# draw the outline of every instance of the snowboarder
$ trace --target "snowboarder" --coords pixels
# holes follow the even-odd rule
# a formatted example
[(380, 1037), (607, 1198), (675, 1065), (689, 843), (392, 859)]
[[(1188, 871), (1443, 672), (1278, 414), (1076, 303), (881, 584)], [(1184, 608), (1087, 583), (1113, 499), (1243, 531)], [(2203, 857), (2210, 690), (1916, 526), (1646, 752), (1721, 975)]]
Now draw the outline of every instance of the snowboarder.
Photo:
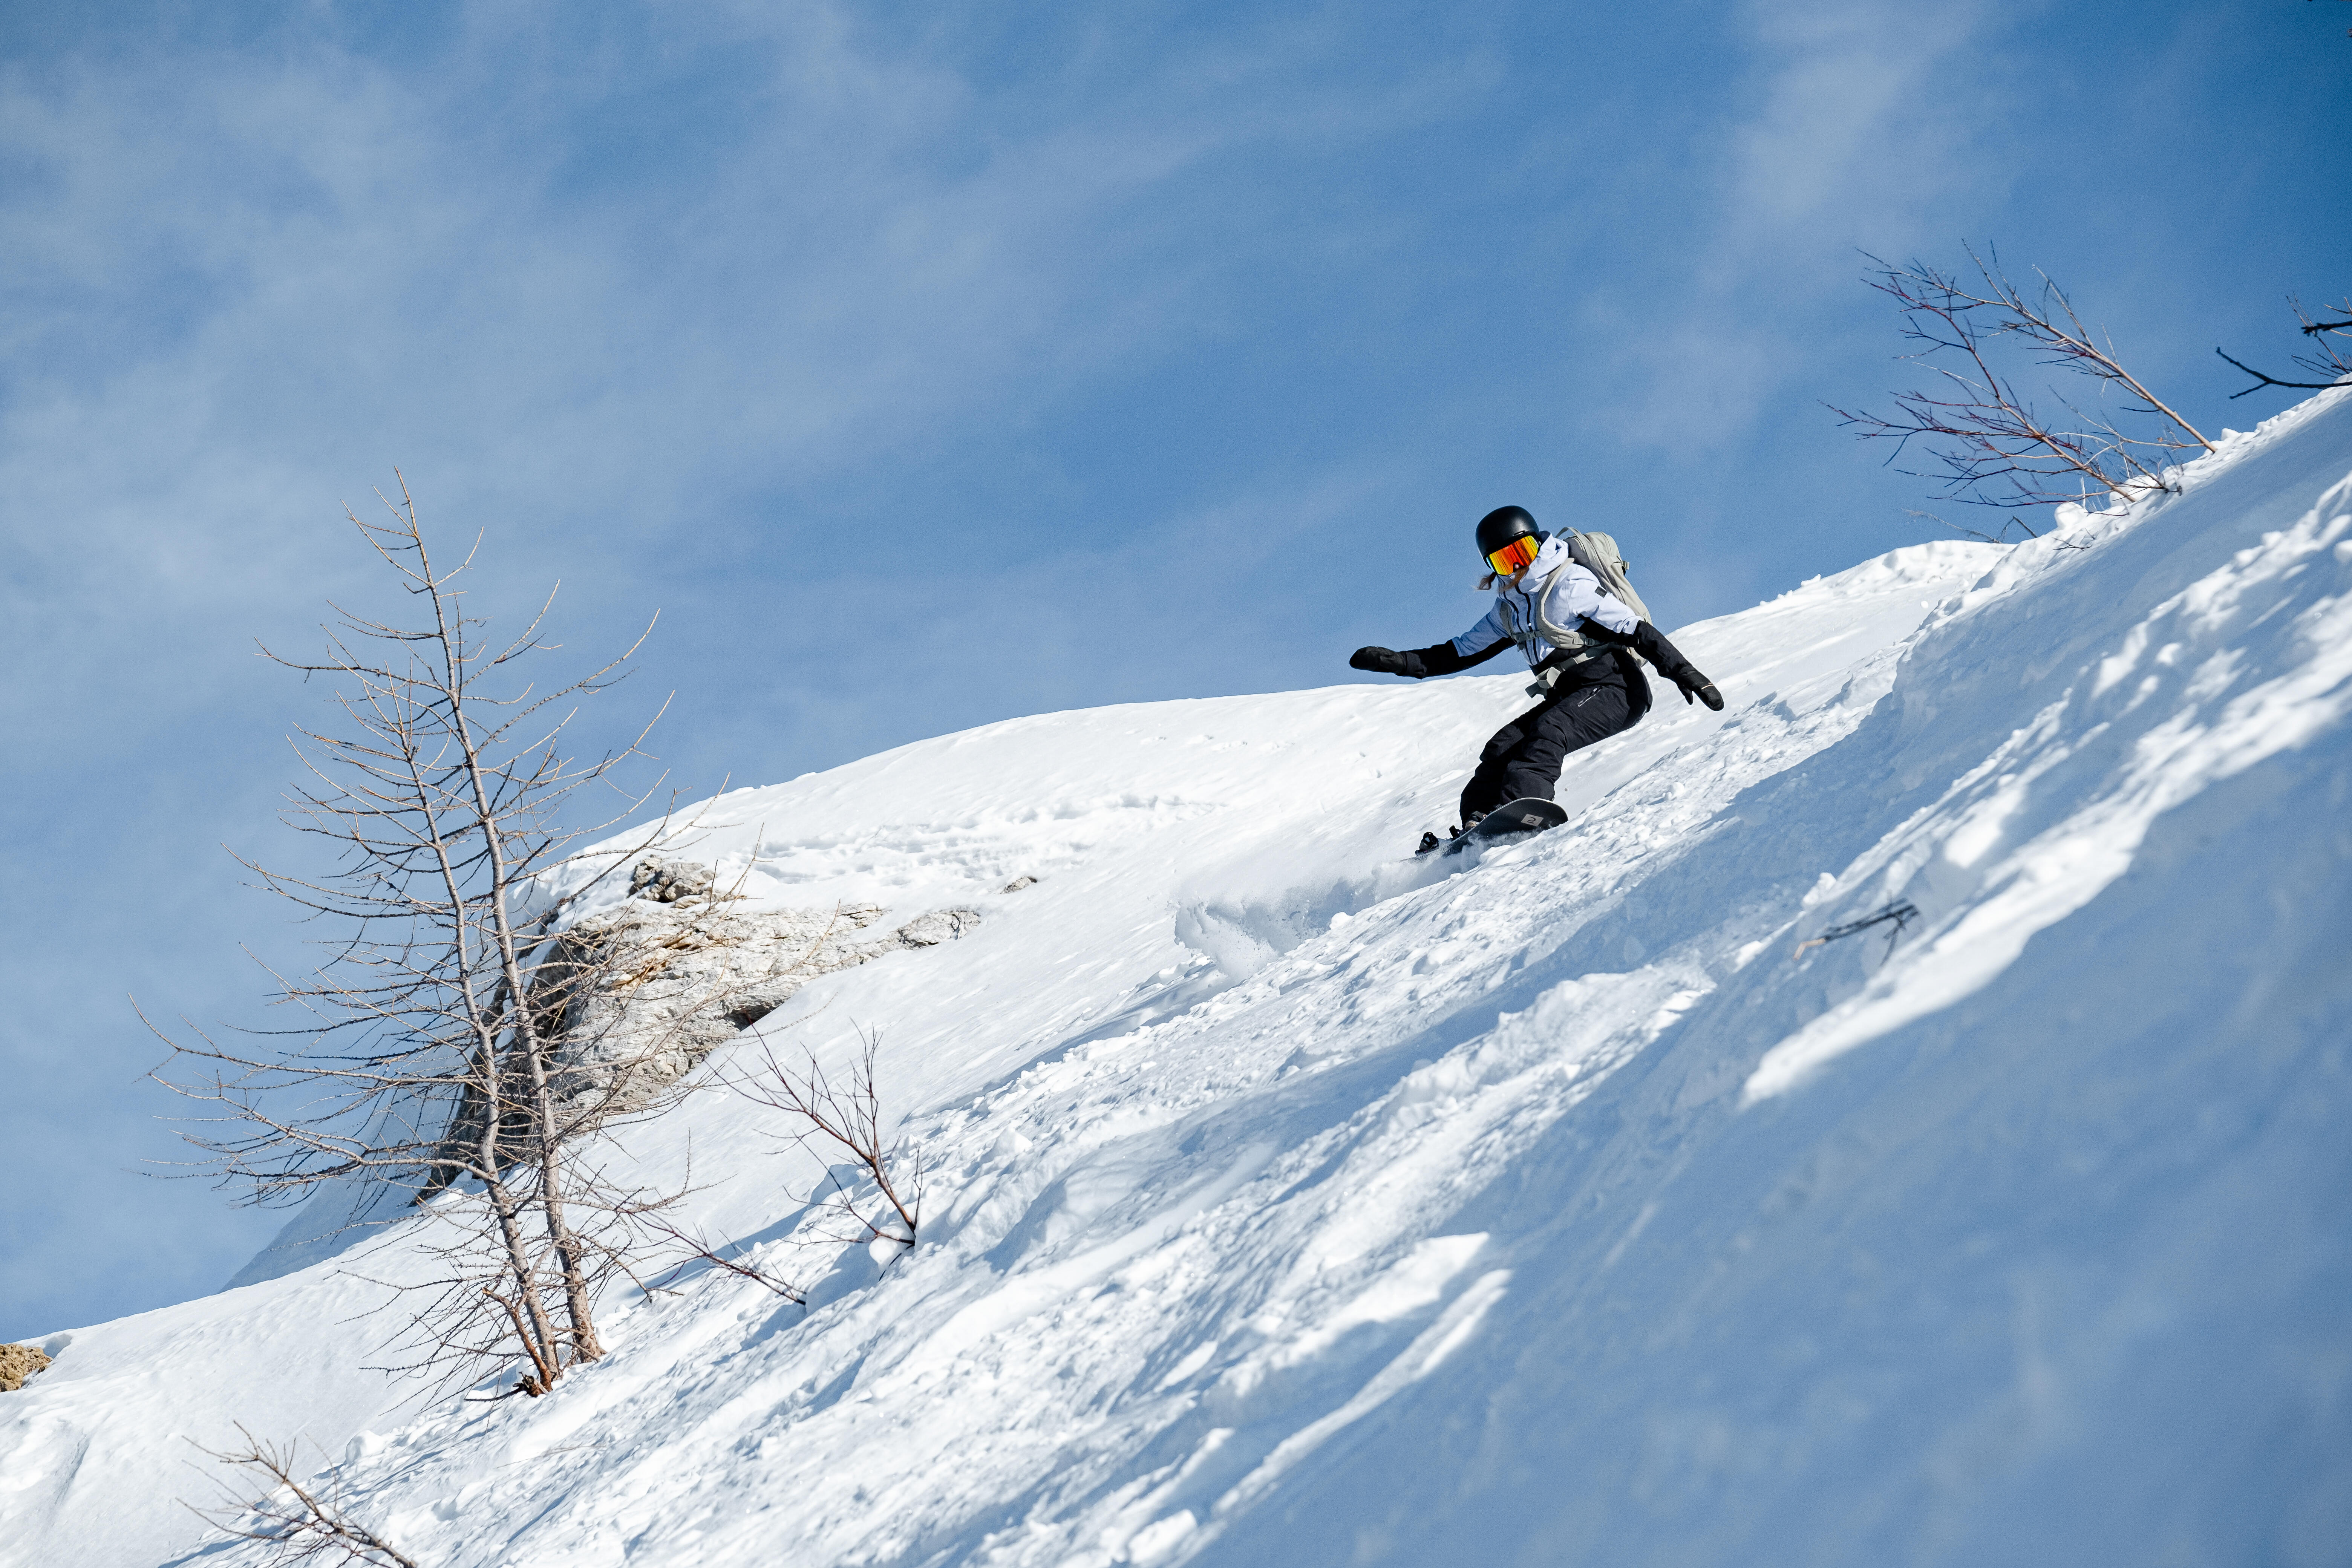
[[(1349, 659), (1350, 668), (1423, 679), (1471, 668), (1517, 644), (1528, 660), (1543, 700), (1490, 738), (1460, 799), (1459, 837), (1503, 803), (1528, 797), (1549, 802), (1567, 755), (1632, 727), (1651, 707), (1651, 689), (1633, 655), (1639, 653), (1690, 700), (1719, 711), (1725, 704), (1717, 688), (1644, 618), (1605, 589), (1594, 573), (1573, 559), (1567, 541), (1540, 530), (1525, 509), (1508, 505), (1490, 512), (1477, 523), (1475, 542), (1491, 573), (1479, 585), (1496, 589), (1496, 603), (1469, 632), (1429, 647), (1401, 652), (1380, 647), (1362, 647)], [(1425, 834), (1423, 852), (1438, 846), (1434, 834)]]

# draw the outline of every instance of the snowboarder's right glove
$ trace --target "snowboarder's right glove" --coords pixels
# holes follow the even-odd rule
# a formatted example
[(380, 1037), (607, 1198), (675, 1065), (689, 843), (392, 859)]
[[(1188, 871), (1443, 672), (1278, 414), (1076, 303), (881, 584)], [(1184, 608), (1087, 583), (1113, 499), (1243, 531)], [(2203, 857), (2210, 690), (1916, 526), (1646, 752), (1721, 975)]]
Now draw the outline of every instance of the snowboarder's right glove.
[(1716, 686), (1693, 668), (1686, 666), (1671, 677), (1685, 698), (1686, 704), (1696, 700), (1704, 703), (1710, 710), (1721, 711), (1725, 705), (1724, 700)]
[(1367, 646), (1357, 650), (1349, 660), (1351, 668), (1398, 675), (1419, 672), (1409, 671), (1407, 656), (1383, 647)]

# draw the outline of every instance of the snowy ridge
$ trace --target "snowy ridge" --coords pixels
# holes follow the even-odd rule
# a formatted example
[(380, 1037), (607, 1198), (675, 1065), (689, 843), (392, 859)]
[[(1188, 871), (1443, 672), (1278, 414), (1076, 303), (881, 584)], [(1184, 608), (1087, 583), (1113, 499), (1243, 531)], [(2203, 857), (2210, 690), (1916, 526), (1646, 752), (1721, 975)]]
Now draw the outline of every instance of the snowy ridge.
[[(1720, 717), (1675, 701), (1570, 768), (1566, 828), (1460, 863), (1412, 862), (1402, 848), (1444, 819), (1478, 742), (1525, 700), (1513, 676), (1129, 707), (1011, 721), (719, 801), (692, 850), (769, 900), (983, 907), (971, 936), (815, 982), (759, 1031), (832, 1058), (878, 1029), (886, 1087), (934, 1172), (920, 1247), (886, 1268), (861, 1250), (824, 1258), (806, 1312), (729, 1279), (606, 1309), (613, 1355), (541, 1400), (402, 1408), (331, 1326), (367, 1298), (332, 1262), (71, 1336), (57, 1366), (0, 1405), (0, 1563), (242, 1563), (170, 1505), (176, 1436), (307, 1430), (331, 1451), (352, 1508), (425, 1564), (982, 1563), (2335, 1562), (2352, 1535), (2352, 1329), (2347, 1329), (2352, 803), (2352, 394), (2327, 393), (2190, 468), (2181, 491), (2021, 546), (1914, 546), (1675, 637), (1729, 698)], [(694, 1217), (777, 1268), (810, 1274), (767, 1112), (716, 1092), (630, 1135), (649, 1178), (724, 1173)], [(1798, 942), (1901, 900), (1916, 917), (1795, 954)]]

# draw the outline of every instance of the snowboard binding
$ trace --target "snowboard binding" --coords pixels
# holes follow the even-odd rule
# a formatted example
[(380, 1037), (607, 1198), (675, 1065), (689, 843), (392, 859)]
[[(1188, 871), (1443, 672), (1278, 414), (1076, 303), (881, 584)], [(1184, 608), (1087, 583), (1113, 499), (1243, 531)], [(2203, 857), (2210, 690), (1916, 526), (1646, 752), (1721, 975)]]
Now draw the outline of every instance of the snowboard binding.
[(1417, 856), (1437, 851), (1451, 855), (1486, 841), (1542, 832), (1565, 823), (1568, 814), (1554, 802), (1532, 797), (1524, 797), (1511, 801), (1482, 816), (1476, 816), (1455, 830), (1450, 841), (1441, 839), (1433, 832), (1425, 832), (1415, 852)]

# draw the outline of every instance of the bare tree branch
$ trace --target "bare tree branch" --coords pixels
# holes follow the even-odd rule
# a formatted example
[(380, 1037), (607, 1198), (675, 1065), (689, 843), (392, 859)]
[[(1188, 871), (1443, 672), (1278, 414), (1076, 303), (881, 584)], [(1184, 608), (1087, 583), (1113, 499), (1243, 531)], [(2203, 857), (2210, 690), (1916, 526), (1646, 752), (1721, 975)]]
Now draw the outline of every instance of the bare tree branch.
[(240, 1424), (236, 1427), (246, 1445), (241, 1452), (225, 1453), (191, 1444), (223, 1465), (253, 1473), (266, 1483), (258, 1495), (241, 1497), (226, 1490), (223, 1502), (211, 1509), (190, 1509), (233, 1538), (266, 1544), (269, 1562), (284, 1563), (309, 1562), (325, 1555), (336, 1562), (366, 1563), (380, 1568), (420, 1568), (416, 1563), (372, 1530), (358, 1523), (344, 1511), (339, 1493), (308, 1485), (294, 1473), (299, 1458), (298, 1444), (277, 1445), (257, 1438)]
[(2317, 382), (2292, 382), (2278, 379), (2246, 364), (2217, 347), (2215, 353), (2233, 366), (2256, 378), (2256, 384), (2231, 395), (2232, 400), (2261, 390), (2265, 386), (2287, 389), (2327, 390), (2338, 384), (2339, 381)]
[(2011, 526), (2017, 527), (2028, 539), (2040, 537), (2039, 533), (2014, 514), (2006, 520), (2000, 529), (1991, 533), (1950, 521), (1935, 513), (1915, 509), (1906, 509), (1906, 515), (1930, 520), (1958, 533), (1987, 542), (1997, 543), (2010, 542), (2004, 538)]
[[(1896, 301), (1906, 338), (1924, 347), (1904, 358), (1927, 363), (1942, 380), (1932, 389), (1895, 394), (1894, 416), (1828, 407), (1864, 438), (1895, 441), (1894, 462), (1919, 437), (1938, 468), (1917, 475), (1940, 481), (1948, 497), (1970, 504), (2011, 508), (2079, 500), (2099, 493), (2128, 500), (2169, 487), (2175, 453), (2213, 447), (2197, 429), (2121, 364), (2110, 341), (2084, 323), (2065, 293), (2046, 274), (2030, 294), (2000, 271), (1997, 252), (1981, 258), (1970, 248), (1975, 281), (1916, 262), (1899, 268), (1870, 257), (1879, 269), (1873, 286)], [(2127, 434), (2110, 416), (2089, 415), (2053, 392), (2061, 415), (2045, 415), (1994, 363), (2005, 345), (2042, 365), (2079, 374), (2124, 399), (2118, 414), (2155, 421), (2144, 434)]]
[(2299, 320), (2299, 332), (2313, 340), (2316, 352), (2310, 355), (2295, 355), (2294, 363), (2309, 373), (2328, 377), (2325, 381), (2295, 382), (2275, 378), (2247, 364), (2216, 347), (2216, 353), (2236, 368), (2255, 378), (2255, 384), (2231, 395), (2232, 400), (2269, 387), (2301, 390), (2328, 390), (2344, 384), (2345, 377), (2352, 374), (2352, 354), (2326, 340), (2332, 336), (2352, 336), (2352, 299), (2343, 306), (2348, 319), (2337, 322), (2316, 319), (2306, 311), (2299, 300), (2289, 300)]
[(677, 1226), (663, 1217), (648, 1220), (648, 1228), (677, 1247), (683, 1256), (652, 1282), (655, 1289), (667, 1289), (697, 1261), (736, 1277), (751, 1280), (794, 1305), (806, 1305), (806, 1294), (798, 1287), (742, 1260), (740, 1255), (730, 1257), (697, 1232)]

